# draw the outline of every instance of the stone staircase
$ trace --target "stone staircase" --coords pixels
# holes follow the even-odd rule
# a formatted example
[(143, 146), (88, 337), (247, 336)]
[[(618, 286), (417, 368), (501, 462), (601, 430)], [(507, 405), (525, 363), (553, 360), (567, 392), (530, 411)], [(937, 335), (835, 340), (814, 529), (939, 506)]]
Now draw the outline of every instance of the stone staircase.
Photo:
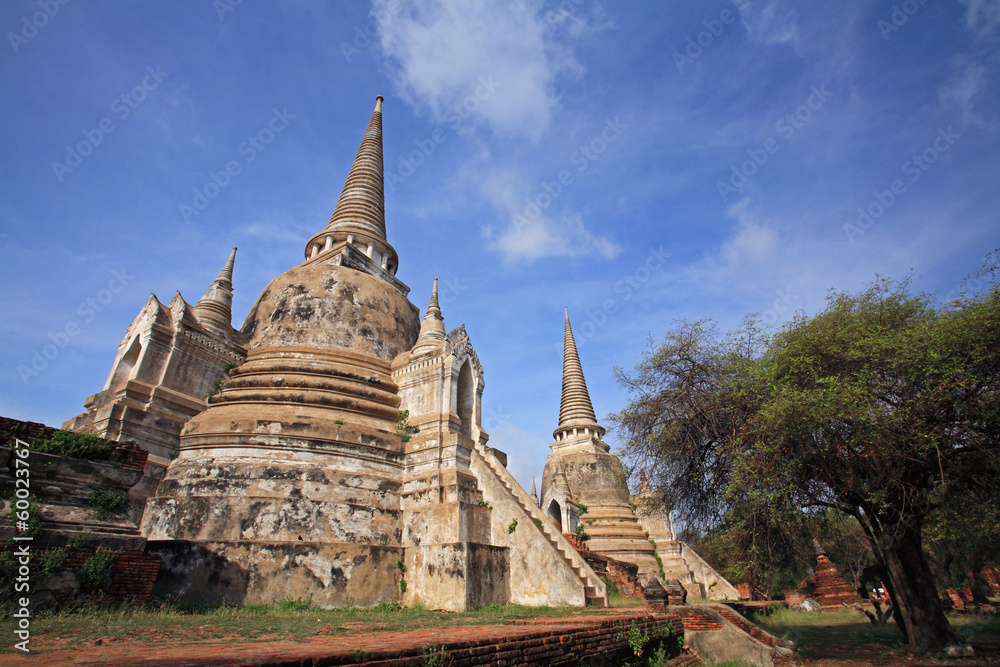
[(582, 582), (584, 586), (586, 605), (604, 608), (608, 606), (606, 586), (586, 562), (521, 487), (496, 457), (492, 450), (477, 443), (474, 451), (486, 465), (487, 469), (499, 480), (524, 513), (528, 515), (549, 544), (562, 558), (566, 564)]
[(691, 597), (702, 598), (739, 600), (740, 596), (735, 587), (713, 569), (684, 542), (677, 540), (657, 540), (655, 544), (657, 553), (662, 563), (665, 581), (678, 580)]

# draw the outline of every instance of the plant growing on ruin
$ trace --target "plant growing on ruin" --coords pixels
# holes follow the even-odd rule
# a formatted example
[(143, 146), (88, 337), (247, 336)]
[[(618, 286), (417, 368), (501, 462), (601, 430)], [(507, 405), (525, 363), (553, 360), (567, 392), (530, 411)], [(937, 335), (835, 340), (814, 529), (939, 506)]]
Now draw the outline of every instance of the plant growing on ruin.
[(449, 663), (447, 652), (443, 646), (437, 647), (425, 647), (423, 650), (423, 659), (421, 663), (422, 667), (443, 667)]
[(512, 520), (512, 522), (507, 526), (508, 534), (511, 534), (516, 530), (518, 522), (517, 522), (516, 518)]
[(648, 631), (638, 628), (635, 624), (629, 628), (627, 640), (629, 646), (637, 657), (641, 656), (645, 646), (649, 641), (650, 637)]
[(99, 489), (92, 492), (88, 499), (87, 503), (88, 507), (95, 511), (98, 518), (102, 518), (107, 514), (117, 514), (123, 512), (128, 506), (129, 501), (127, 493), (120, 489), (115, 489), (109, 490)]
[(536, 526), (540, 527), (541, 528), (543, 524), (542, 520), (538, 518), (534, 518), (533, 520)]
[(578, 511), (581, 516), (585, 514), (589, 511), (589, 507), (588, 506), (581, 503), (577, 503)]
[(484, 497), (479, 497), (476, 502), (479, 507), (486, 507), (492, 510), (492, 506), (488, 504)]
[[(35, 538), (41, 534), (42, 526), (42, 521), (40, 505), (36, 496), (29, 495), (28, 500), (28, 506), (26, 510), (18, 510), (14, 503), (10, 502), (8, 518), (17, 528), (17, 535)], [(27, 520), (25, 521), (21, 518), (24, 512), (27, 512)], [(14, 540), (12, 536), (8, 541)]]
[(84, 562), (76, 571), (77, 578), (82, 587), (88, 588), (97, 587), (102, 583), (109, 572), (113, 564), (115, 556), (114, 552), (100, 546), (92, 555), (87, 558)]
[(68, 538), (66, 545), (69, 548), (85, 547), (91, 534), (89, 530), (84, 532), (79, 533)]
[(586, 533), (583, 524), (578, 524), (574, 532), (575, 532), (576, 536), (583, 541), (591, 540), (591, 536)]
[(67, 552), (65, 548), (53, 548), (44, 551), (38, 552), (38, 562), (36, 571), (41, 581), (58, 573), (62, 568), (65, 562), (67, 556)]
[(95, 461), (109, 460), (115, 448), (115, 443), (95, 435), (60, 430), (56, 430), (50, 437), (34, 444), (32, 450), (70, 458), (77, 458)]
[(411, 439), (412, 435), (419, 432), (419, 428), (408, 424), (409, 410), (398, 411), (397, 419), (396, 430), (401, 441), (405, 443)]

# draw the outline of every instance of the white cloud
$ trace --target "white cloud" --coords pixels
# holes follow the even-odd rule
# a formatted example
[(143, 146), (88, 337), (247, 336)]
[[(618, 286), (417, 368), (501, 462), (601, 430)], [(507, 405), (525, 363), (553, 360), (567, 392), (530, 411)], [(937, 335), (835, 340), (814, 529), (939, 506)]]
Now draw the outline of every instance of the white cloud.
[(939, 95), (941, 102), (946, 106), (955, 106), (960, 110), (963, 123), (967, 125), (985, 126), (984, 121), (976, 114), (973, 100), (980, 91), (981, 87), (987, 84), (986, 79), (987, 68), (979, 62), (970, 64), (960, 75), (953, 77), (945, 83)]
[(586, 30), (587, 21), (582, 14), (569, 16), (561, 12), (543, 12), (540, 4), (534, 1), (504, 2), (497, 0), (433, 0), (405, 6), (394, 13), (395, 0), (374, 0), (371, 15), (385, 17), (379, 24), (380, 43), (400, 95), (415, 106), (428, 108), (434, 121), (459, 125), (469, 119), (501, 135), (522, 135), (536, 141), (544, 131), (558, 102), (554, 84), (560, 75), (577, 75), (583, 70), (570, 52), (555, 39), (557, 35), (577, 35)]
[(743, 266), (764, 266), (773, 261), (778, 245), (778, 236), (776, 231), (766, 223), (762, 223), (749, 209), (750, 200), (746, 197), (727, 209), (727, 215), (739, 221), (732, 236), (722, 245), (721, 254), (731, 270)]
[(495, 172), (480, 184), (480, 193), (500, 211), (507, 222), (499, 232), (488, 225), (482, 230), (491, 248), (500, 252), (507, 263), (515, 263), (522, 260), (531, 261), (547, 257), (569, 257), (596, 256), (612, 260), (622, 249), (609, 237), (596, 235), (586, 228), (583, 214), (564, 209), (555, 214), (555, 198), (542, 188), (526, 197), (519, 194), (527, 191), (514, 172)]
[(767, 0), (763, 2), (759, 2), (748, 0), (734, 0), (744, 26), (751, 41), (763, 44), (788, 44), (797, 50), (799, 45), (799, 30), (796, 10), (789, 8), (784, 8), (779, 0)]
[(1000, 24), (1000, 0), (959, 0), (966, 8), (965, 20), (967, 28), (979, 37), (985, 37), (994, 31)]

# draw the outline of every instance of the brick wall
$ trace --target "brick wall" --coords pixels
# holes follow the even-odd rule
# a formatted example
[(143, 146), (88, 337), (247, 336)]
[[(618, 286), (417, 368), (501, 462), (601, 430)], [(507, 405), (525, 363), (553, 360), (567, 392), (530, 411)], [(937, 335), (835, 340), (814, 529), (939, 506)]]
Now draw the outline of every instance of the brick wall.
[[(0, 416), (0, 445), (5, 445), (17, 438), (29, 442), (49, 439), (56, 431), (60, 430), (40, 423), (17, 420)], [(116, 446), (109, 459), (110, 462), (119, 464), (123, 467), (143, 470), (149, 454), (134, 442), (117, 443), (117, 441), (106, 440)]]
[[(628, 644), (628, 630), (632, 625), (653, 635), (669, 619), (679, 637), (683, 623), (679, 617), (667, 615), (645, 615), (626, 618), (608, 618), (577, 628), (555, 628), (505, 637), (450, 642), (442, 645), (448, 665), (459, 667), (482, 665), (510, 666), (584, 665), (594, 667), (618, 667), (627, 663), (645, 664), (645, 658), (638, 660)], [(346, 651), (323, 657), (323, 665), (360, 665), (364, 667), (414, 667), (428, 664), (428, 655), (422, 649), (401, 648), (376, 650), (365, 653), (364, 662), (359, 662), (356, 653)], [(684, 654), (670, 665), (684, 666), (701, 664), (700, 660), (689, 654)], [(262, 667), (281, 667), (301, 663), (297, 660), (293, 662), (287, 661), (254, 663)], [(666, 643), (672, 643), (673, 639), (667, 638)]]
[[(160, 564), (160, 556), (133, 551), (114, 552), (114, 559), (104, 583), (96, 587), (80, 587), (78, 595), (87, 595), (97, 597), (103, 602), (133, 602), (142, 605), (150, 599)], [(65, 547), (66, 555), (61, 571), (69, 570), (76, 571), (98, 550), (90, 547)], [(31, 549), (37, 553), (48, 549)], [(4, 550), (12, 550), (9, 546)]]

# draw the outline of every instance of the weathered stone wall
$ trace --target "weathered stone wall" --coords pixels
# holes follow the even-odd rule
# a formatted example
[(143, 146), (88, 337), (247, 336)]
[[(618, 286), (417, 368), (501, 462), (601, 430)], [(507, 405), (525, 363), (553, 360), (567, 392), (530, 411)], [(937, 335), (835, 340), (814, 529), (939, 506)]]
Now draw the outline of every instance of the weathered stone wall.
[(207, 605), (226, 604), (237, 605), (293, 599), (311, 600), (312, 604), (326, 608), (354, 606), (370, 606), (401, 599), (399, 584), (402, 575), (396, 564), (404, 555), (400, 547), (359, 544), (280, 543), (228, 542), (195, 542), (180, 540), (148, 541), (147, 552), (161, 556), (162, 566), (153, 594)]
[(476, 474), (484, 495), (484, 502), (491, 506), (491, 540), (493, 544), (508, 547), (510, 551), (510, 602), (531, 606), (584, 606), (590, 596), (594, 604), (606, 606), (606, 593), (604, 585), (593, 571), (532, 502), (526, 494), (494, 457), (494, 465), (490, 465), (478, 450), (473, 452), (471, 469)]

